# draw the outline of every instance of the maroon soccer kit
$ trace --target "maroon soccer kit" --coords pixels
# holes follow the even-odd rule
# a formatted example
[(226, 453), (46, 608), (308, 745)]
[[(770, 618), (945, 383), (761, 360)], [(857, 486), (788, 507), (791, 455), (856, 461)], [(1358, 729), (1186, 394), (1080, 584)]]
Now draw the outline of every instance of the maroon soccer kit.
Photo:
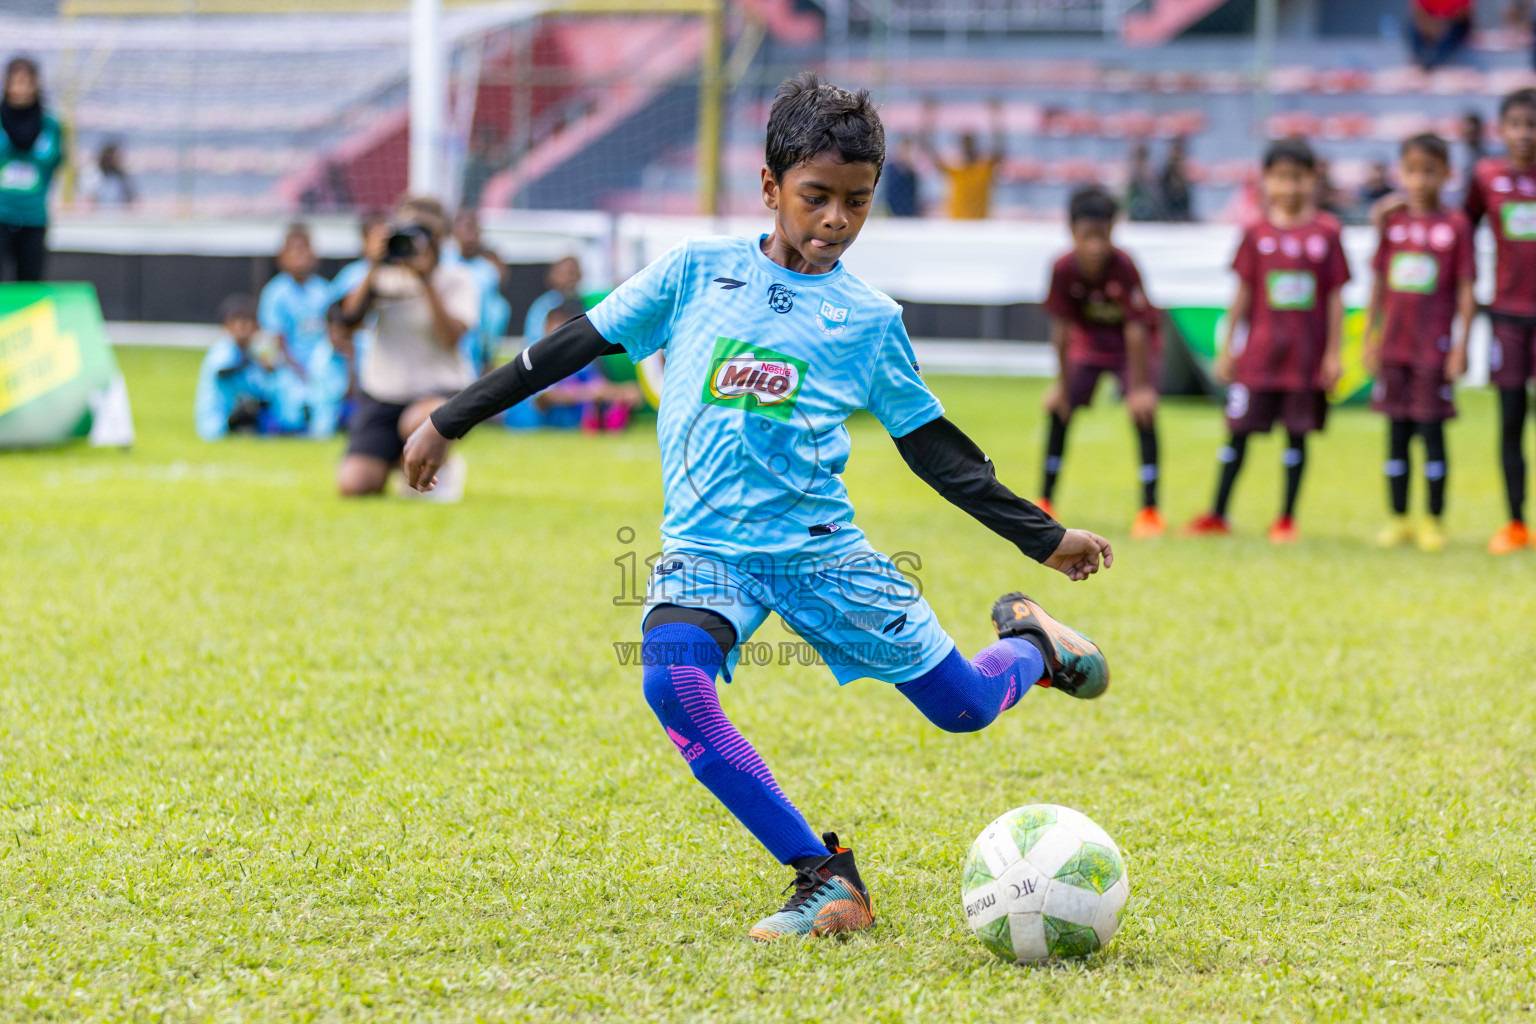
[(1090, 404), (1097, 382), (1104, 372), (1114, 373), (1119, 379), (1123, 393), (1127, 386), (1128, 358), (1125, 340), (1125, 326), (1134, 320), (1145, 324), (1149, 333), (1151, 386), (1157, 383), (1156, 358), (1160, 345), (1156, 311), (1147, 299), (1138, 270), (1129, 255), (1115, 247), (1111, 252), (1101, 276), (1091, 281), (1083, 273), (1073, 252), (1066, 253), (1055, 262), (1044, 308), (1051, 315), (1068, 322), (1067, 366), (1063, 375), (1070, 405), (1075, 408)]
[(1461, 211), (1444, 208), (1420, 216), (1403, 209), (1391, 215), (1384, 225), (1372, 266), (1383, 291), (1381, 366), (1373, 394), (1373, 407), (1394, 419), (1427, 422), (1445, 420), (1455, 415), (1452, 386), (1444, 379), (1460, 286), (1476, 277), (1472, 225)]
[(1350, 277), (1337, 219), (1320, 212), (1304, 224), (1282, 228), (1264, 220), (1246, 227), (1232, 265), (1238, 277), (1249, 285), (1252, 297), (1246, 337), (1233, 336), (1234, 382), (1229, 388), (1226, 413), (1232, 433), (1265, 432), (1279, 419), (1290, 433), (1301, 434), (1322, 428), (1326, 413), (1326, 401), (1319, 378), (1328, 338), (1328, 300)]
[(1465, 211), (1474, 228), (1486, 215), (1496, 240), (1496, 272), (1494, 296), (1489, 308), (1493, 339), (1490, 355), (1490, 372), (1494, 384), (1503, 389), (1522, 388), (1536, 373), (1536, 169), (1515, 170), (1506, 158), (1487, 158), (1476, 164), (1465, 202)]

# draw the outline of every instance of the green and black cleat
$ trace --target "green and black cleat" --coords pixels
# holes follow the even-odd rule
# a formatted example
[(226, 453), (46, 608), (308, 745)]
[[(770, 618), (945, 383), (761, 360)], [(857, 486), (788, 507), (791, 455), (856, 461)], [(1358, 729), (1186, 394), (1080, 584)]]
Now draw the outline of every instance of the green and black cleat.
[(836, 834), (829, 832), (822, 835), (823, 844), (833, 852), (823, 859), (797, 868), (789, 899), (780, 911), (758, 922), (749, 933), (753, 940), (766, 941), (787, 937), (823, 936), (873, 927), (874, 921), (869, 894), (860, 877), (850, 849), (839, 846)]
[(1095, 699), (1107, 690), (1110, 678), (1107, 662), (1098, 646), (1085, 636), (1053, 619), (1040, 605), (1018, 591), (999, 597), (992, 608), (992, 622), (999, 638), (1017, 637), (1029, 640), (1041, 650), (1048, 675), (1039, 685), (1045, 685), (1081, 699)]

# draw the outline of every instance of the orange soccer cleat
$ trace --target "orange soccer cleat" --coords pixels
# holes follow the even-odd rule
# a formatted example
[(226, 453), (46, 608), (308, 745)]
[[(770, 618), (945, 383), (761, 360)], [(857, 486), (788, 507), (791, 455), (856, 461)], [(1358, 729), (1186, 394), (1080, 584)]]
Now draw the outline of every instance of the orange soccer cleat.
[(1507, 524), (1492, 537), (1487, 546), (1490, 553), (1497, 555), (1507, 554), (1526, 546), (1531, 543), (1530, 531), (1522, 521), (1514, 520)]
[(1153, 506), (1148, 506), (1141, 509), (1136, 516), (1131, 527), (1130, 535), (1133, 540), (1140, 540), (1157, 538), (1162, 536), (1166, 529), (1166, 524), (1164, 519), (1157, 508)]
[(1197, 517), (1184, 527), (1183, 532), (1184, 536), (1224, 536), (1232, 533), (1230, 522), (1224, 517), (1212, 512), (1208, 512)]
[(1049, 516), (1056, 519), (1053, 504), (1049, 498), (1043, 497), (1036, 499), (1035, 504)]
[(1268, 533), (1268, 538), (1271, 543), (1277, 545), (1294, 544), (1298, 542), (1300, 538), (1293, 519), (1288, 516), (1282, 516), (1271, 527)]

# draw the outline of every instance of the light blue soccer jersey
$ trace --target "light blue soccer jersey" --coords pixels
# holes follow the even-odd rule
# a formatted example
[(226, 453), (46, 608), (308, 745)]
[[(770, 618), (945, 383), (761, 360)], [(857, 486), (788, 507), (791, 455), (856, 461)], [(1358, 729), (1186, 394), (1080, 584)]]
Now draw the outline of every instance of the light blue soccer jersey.
[(301, 366), (306, 366), (315, 348), (327, 339), (326, 313), (332, 299), (332, 286), (320, 275), (311, 275), (302, 285), (287, 273), (279, 273), (262, 289), (258, 309), (258, 321), (263, 330), (283, 336), (296, 362)]
[(824, 275), (802, 275), (774, 264), (752, 238), (712, 237), (686, 240), (616, 289), (587, 315), (602, 337), (622, 345), (635, 362), (664, 349), (666, 361), (658, 420), (664, 491), (663, 550), (712, 556), (743, 566), (761, 561), (789, 570), (868, 549), (840, 475), (851, 449), (845, 420), (858, 409), (869, 409), (892, 436), (902, 436), (944, 414), (942, 405), (922, 381), (897, 303), (849, 273), (841, 263)]

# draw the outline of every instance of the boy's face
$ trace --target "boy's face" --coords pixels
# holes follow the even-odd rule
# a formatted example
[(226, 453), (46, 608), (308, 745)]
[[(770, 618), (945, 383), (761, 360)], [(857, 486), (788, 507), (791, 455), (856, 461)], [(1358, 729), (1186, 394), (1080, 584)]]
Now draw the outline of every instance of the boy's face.
[(478, 250), (480, 234), (478, 223), (472, 214), (462, 213), (455, 217), (452, 228), (453, 236), (463, 250)]
[(1113, 224), (1109, 221), (1082, 219), (1072, 222), (1070, 227), (1076, 261), (1087, 277), (1097, 277), (1107, 264), (1112, 245), (1111, 237)]
[(36, 80), (30, 70), (23, 67), (13, 71), (6, 79), (4, 95), (7, 102), (15, 108), (28, 108), (36, 101), (38, 89)]
[(1449, 166), (1436, 156), (1416, 148), (1411, 148), (1402, 155), (1399, 169), (1403, 187), (1412, 206), (1419, 209), (1433, 208), (1439, 204), (1440, 195), (1449, 176)]
[(777, 181), (767, 167), (762, 170), (763, 200), (766, 206), (777, 213), (777, 231), (781, 239), (797, 252), (806, 263), (821, 270), (830, 269), (857, 237), (867, 218), (878, 177), (877, 165), (867, 162), (845, 162), (835, 152), (826, 151), (785, 172), (782, 181)]
[(291, 236), (286, 240), (278, 258), (278, 265), (280, 269), (298, 279), (307, 278), (315, 269), (317, 262), (308, 239), (302, 236)]
[(579, 262), (573, 257), (564, 257), (558, 261), (550, 268), (547, 278), (549, 284), (552, 289), (567, 294), (573, 292), (579, 287), (582, 277), (582, 270)]
[(1299, 213), (1313, 196), (1317, 180), (1315, 171), (1292, 161), (1279, 159), (1263, 172), (1263, 186), (1268, 202), (1282, 212), (1289, 214)]
[(224, 322), (225, 329), (233, 340), (242, 347), (247, 347), (257, 332), (258, 326), (256, 318), (243, 314), (238, 314), (227, 318)]
[(1499, 120), (1499, 136), (1513, 162), (1523, 167), (1536, 163), (1536, 108), (1522, 103), (1509, 108)]

